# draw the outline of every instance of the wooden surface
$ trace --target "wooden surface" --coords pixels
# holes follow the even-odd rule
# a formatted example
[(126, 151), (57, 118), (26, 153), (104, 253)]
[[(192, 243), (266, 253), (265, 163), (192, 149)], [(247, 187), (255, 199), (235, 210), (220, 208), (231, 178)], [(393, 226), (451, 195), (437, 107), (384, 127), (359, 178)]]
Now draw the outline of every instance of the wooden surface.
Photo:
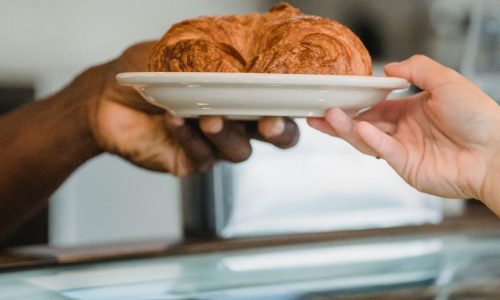
[(281, 236), (223, 240), (212, 239), (212, 240), (195, 239), (180, 241), (151, 241), (104, 245), (97, 245), (73, 248), (50, 247), (46, 245), (13, 248), (0, 253), (0, 270), (7, 271), (12, 269), (52, 265), (82, 263), (122, 259), (146, 257), (171, 256), (175, 255), (204, 253), (209, 252), (280, 246), (339, 241), (348, 241), (375, 238), (401, 236), (474, 232), (483, 232), (500, 231), (500, 220), (487, 210), (480, 207), (472, 207), (464, 216), (445, 219), (442, 224), (363, 230)]

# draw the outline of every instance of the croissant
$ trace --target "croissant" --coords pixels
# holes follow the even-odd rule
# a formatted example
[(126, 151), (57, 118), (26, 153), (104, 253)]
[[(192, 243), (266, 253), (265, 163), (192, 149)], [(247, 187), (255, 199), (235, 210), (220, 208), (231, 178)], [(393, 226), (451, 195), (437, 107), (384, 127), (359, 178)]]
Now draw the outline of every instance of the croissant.
[(149, 62), (149, 71), (166, 72), (237, 72), (315, 74), (360, 75), (372, 75), (371, 57), (361, 41), (353, 32), (343, 25), (330, 19), (314, 16), (303, 15), (299, 10), (288, 4), (279, 4), (264, 14), (252, 14), (240, 16), (230, 16), (200, 17), (180, 22), (171, 27), (152, 50)]

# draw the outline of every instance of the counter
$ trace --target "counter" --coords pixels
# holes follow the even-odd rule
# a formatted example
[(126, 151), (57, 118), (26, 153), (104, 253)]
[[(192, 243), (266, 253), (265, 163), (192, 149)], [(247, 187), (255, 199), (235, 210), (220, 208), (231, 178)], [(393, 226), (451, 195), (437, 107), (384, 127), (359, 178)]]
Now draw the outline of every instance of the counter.
[[(451, 219), (438, 226), (428, 225), (409, 228), (378, 229), (366, 231), (333, 233), (273, 238), (220, 241), (188, 241), (180, 243), (151, 242), (143, 245), (128, 245), (89, 248), (85, 250), (38, 247), (14, 249), (4, 254), (4, 270), (0, 277), (0, 299), (334, 299), (348, 296), (355, 299), (447, 299), (459, 296), (469, 298), (475, 295), (484, 298), (500, 297), (500, 223), (497, 218), (485, 213), (471, 215), (467, 218)], [(23, 262), (21, 257), (30, 258)]]

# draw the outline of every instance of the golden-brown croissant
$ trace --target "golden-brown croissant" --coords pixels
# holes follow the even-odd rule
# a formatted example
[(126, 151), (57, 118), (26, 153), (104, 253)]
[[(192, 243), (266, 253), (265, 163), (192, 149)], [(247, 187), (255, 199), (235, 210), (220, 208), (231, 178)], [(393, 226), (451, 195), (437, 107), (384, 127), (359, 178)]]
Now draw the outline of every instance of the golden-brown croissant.
[(356, 35), (346, 27), (335, 21), (321, 17), (302, 15), (300, 11), (288, 4), (280, 4), (264, 14), (253, 14), (242, 16), (229, 16), (201, 17), (180, 22), (171, 27), (154, 48), (151, 54), (149, 67), (151, 71), (186, 72), (238, 72), (271, 73), (327, 74), (350, 75), (372, 75), (371, 59), (366, 48)]

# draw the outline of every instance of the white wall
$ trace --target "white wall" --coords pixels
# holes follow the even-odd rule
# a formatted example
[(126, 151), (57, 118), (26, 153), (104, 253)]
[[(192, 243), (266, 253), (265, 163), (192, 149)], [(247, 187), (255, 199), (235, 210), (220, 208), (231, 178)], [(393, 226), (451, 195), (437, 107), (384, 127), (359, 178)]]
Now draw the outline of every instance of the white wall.
[[(34, 0), (0, 0), (0, 83), (10, 83), (14, 84), (33, 83), (39, 96), (47, 95), (58, 89), (79, 72), (89, 66), (109, 59), (117, 55), (129, 45), (139, 41), (160, 37), (171, 24), (186, 18), (207, 14), (220, 14), (243, 13), (266, 9), (274, 1), (262, 0), (254, 1), (232, 0), (185, 0), (181, 1), (153, 0), (146, 1), (132, 0), (85, 1), (67, 0), (38, 1)], [(115, 157), (104, 155), (91, 161), (77, 171), (52, 199), (50, 211), (50, 239), (53, 244), (68, 245), (126, 240), (175, 237), (180, 235), (179, 200), (178, 180), (170, 176), (143, 171)]]
[(185, 0), (181, 1), (171, 0), (88, 0), (84, 1), (70, 0), (50, 0), (46, 1), (28, 0), (0, 0), (0, 41), (1, 45), (0, 68), (0, 80), (31, 80), (36, 81), (41, 74), (63, 68), (71, 72), (76, 72), (88, 66), (114, 57), (130, 44), (138, 41), (159, 38), (172, 23), (195, 16), (210, 14), (225, 14), (251, 12), (257, 10), (265, 10), (272, 1), (259, 0), (255, 1), (233, 0)]

